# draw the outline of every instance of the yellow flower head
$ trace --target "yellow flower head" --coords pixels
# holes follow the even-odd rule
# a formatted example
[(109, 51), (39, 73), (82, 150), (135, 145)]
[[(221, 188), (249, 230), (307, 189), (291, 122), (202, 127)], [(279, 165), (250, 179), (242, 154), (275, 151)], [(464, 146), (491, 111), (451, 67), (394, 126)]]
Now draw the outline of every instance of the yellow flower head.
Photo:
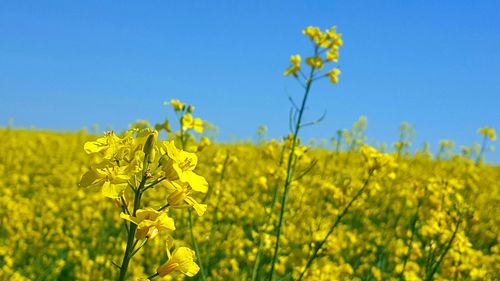
[(370, 146), (366, 145), (363, 145), (360, 150), (368, 165), (369, 169), (373, 169), (374, 170), (379, 169), (383, 167), (392, 165), (394, 160), (393, 160), (392, 156), (387, 154), (381, 153), (374, 148)]
[(168, 195), (167, 200), (170, 207), (177, 208), (187, 208), (191, 207), (197, 212), (198, 216), (202, 216), (205, 212), (207, 208), (207, 205), (198, 203), (193, 197), (189, 196), (191, 192), (191, 188), (188, 184), (177, 181), (175, 182), (165, 181), (161, 184), (166, 187)]
[(337, 48), (343, 45), (343, 40), (342, 42), (341, 34), (337, 33), (335, 25), (334, 27), (331, 27), (328, 31), (327, 29), (326, 34), (329, 40), (331, 40), (331, 45), (328, 47), (333, 48)]
[(199, 145), (197, 149), (198, 152), (201, 151), (208, 146), (211, 145), (211, 142), (209, 138), (205, 136), (203, 136), (200, 138), (200, 142)]
[(102, 187), (102, 195), (109, 198), (118, 198), (122, 195), (128, 184), (129, 176), (126, 171), (127, 167), (120, 167), (114, 166), (112, 167), (107, 167), (99, 168), (93, 167), (86, 173), (82, 177), (79, 185), (82, 187)]
[(496, 139), (496, 132), (494, 128), (488, 127), (483, 127), (478, 130), (478, 133), (486, 137), (492, 141), (495, 141)]
[(313, 68), (320, 69), (324, 68), (323, 67), (323, 59), (319, 56), (315, 56), (313, 57), (309, 57), (306, 59), (306, 63)]
[(338, 48), (330, 48), (326, 53), (326, 59), (328, 62), (331, 61), (338, 62), (339, 55)]
[(166, 213), (157, 211), (151, 208), (147, 208), (145, 209), (139, 209), (136, 214), (136, 216), (133, 216), (122, 213), (121, 212), (120, 217), (133, 223), (137, 225), (136, 238), (140, 240), (147, 238), (151, 239), (155, 237), (159, 232), (167, 232), (175, 230), (174, 220), (167, 215)]
[(297, 77), (300, 70), (301, 56), (298, 54), (294, 55), (293, 54), (290, 58), (291, 66), (285, 70), (284, 75), (287, 76), (291, 74), (292, 75), (295, 77)]
[(172, 105), (175, 111), (180, 111), (184, 110), (184, 109), (186, 105), (179, 100), (177, 99), (173, 99), (168, 103)]
[(338, 68), (335, 68), (331, 70), (327, 73), (327, 75), (329, 78), (331, 83), (336, 84), (338, 83), (338, 76), (339, 76), (341, 72)]
[(87, 154), (97, 154), (97, 153), (101, 154), (104, 159), (109, 159), (115, 155), (119, 151), (122, 146), (123, 140), (117, 136), (113, 131), (110, 131), (105, 133), (104, 137), (98, 138), (97, 140), (93, 141), (86, 142), (84, 145), (84, 149)]
[(193, 128), (193, 125), (194, 119), (192, 115), (188, 113), (188, 114), (183, 115), (181, 118), (182, 130), (184, 130), (184, 131), (188, 129)]
[(186, 247), (180, 247), (175, 249), (173, 253), (169, 259), (166, 263), (157, 268), (157, 272), (160, 277), (163, 277), (173, 272), (179, 272), (184, 274), (190, 277), (195, 276), (198, 272), (200, 268), (194, 261), (195, 257), (195, 253), (190, 249)]
[(326, 34), (322, 33), (320, 29), (318, 27), (312, 26), (308, 26), (303, 30), (303, 34), (309, 37), (311, 39), (310, 40), (319, 45), (320, 44), (326, 39)]
[(196, 154), (177, 149), (173, 141), (170, 141), (165, 144), (164, 143), (168, 157), (163, 160), (162, 166), (168, 180), (172, 181), (179, 180), (183, 182), (188, 183), (191, 188), (196, 191), (204, 193), (208, 191), (208, 183), (204, 177), (200, 176), (193, 172), (197, 164), (198, 159)]
[(204, 129), (203, 124), (203, 122), (201, 118), (195, 118), (192, 123), (192, 127), (194, 131), (198, 133), (202, 133)]

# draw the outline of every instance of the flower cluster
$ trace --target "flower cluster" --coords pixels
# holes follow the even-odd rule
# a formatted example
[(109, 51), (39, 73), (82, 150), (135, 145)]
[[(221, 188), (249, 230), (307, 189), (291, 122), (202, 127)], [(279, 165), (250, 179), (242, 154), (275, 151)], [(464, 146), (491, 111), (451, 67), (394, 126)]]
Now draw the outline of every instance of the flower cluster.
[[(0, 280), (116, 280), (117, 265), (121, 266), (124, 248), (123, 235), (128, 233), (123, 224), (138, 226), (132, 245), (138, 240), (135, 250), (147, 239), (146, 244), (135, 254), (129, 267), (128, 280), (135, 280), (157, 274), (156, 279), (175, 280), (196, 274), (201, 276), (201, 264), (205, 269), (207, 280), (251, 280), (257, 260), (261, 263), (255, 274), (255, 280), (264, 280), (270, 269), (268, 265), (275, 241), (274, 234), (278, 214), (270, 211), (277, 186), (284, 181), (286, 152), (290, 144), (289, 138), (267, 141), (259, 145), (245, 144), (212, 144), (196, 155), (196, 168), (191, 172), (204, 176), (212, 185), (205, 194), (193, 189), (188, 193), (174, 193), (172, 186), (183, 185), (178, 167), (193, 167), (194, 158), (186, 153), (188, 161), (175, 161), (173, 155), (184, 151), (176, 142), (173, 150), (170, 140), (154, 142), (149, 172), (152, 177), (147, 179), (145, 188), (163, 177), (168, 177), (145, 192), (135, 215), (124, 210), (119, 195), (122, 188), (119, 178), (124, 174), (133, 185), (140, 180), (147, 139), (154, 140), (154, 132), (150, 130), (119, 134), (108, 133), (100, 138), (84, 133), (56, 133), (36, 131), (0, 129), (0, 183), (4, 188), (0, 189)], [(434, 160), (423, 150), (414, 148), (397, 159), (394, 153), (385, 153), (376, 145), (376, 152), (364, 146), (366, 137), (362, 133), (367, 121), (361, 118), (352, 129), (342, 131), (334, 146), (337, 150), (300, 146), (289, 202), (290, 212), (284, 228), (283, 251), (276, 268), (278, 277), (291, 276), (296, 280), (303, 269), (307, 258), (327, 234), (335, 219), (364, 184), (369, 168), (390, 156), (397, 165), (384, 165), (370, 178), (366, 191), (353, 205), (319, 252), (320, 258), (313, 263), (302, 280), (425, 280), (433, 276), (434, 280), (494, 280), (499, 269), (500, 249), (497, 241), (500, 223), (497, 205), (500, 188), (498, 165), (475, 165), (471, 159), (458, 155), (450, 155), (449, 159)], [(113, 170), (111, 162), (117, 159), (120, 164), (110, 176), (101, 176), (92, 181), (91, 189), (75, 189), (78, 179), (87, 172), (88, 162), (104, 175)], [(202, 259), (197, 258), (190, 236), (185, 207), (193, 210), (193, 229)], [(124, 200), (131, 211), (135, 193), (125, 185)], [(187, 196), (208, 207), (200, 218)], [(113, 187), (108, 200), (102, 200), (101, 190), (108, 185)], [(199, 191), (201, 186), (190, 181)], [(173, 153), (172, 157), (168, 155), (169, 147)], [(259, 245), (263, 250), (257, 255)]]
[[(171, 136), (172, 140), (158, 140), (158, 131), (150, 128), (140, 128), (136, 126), (120, 135), (110, 132), (95, 140), (86, 142), (84, 148), (90, 159), (89, 170), (81, 177), (80, 187), (99, 188), (104, 196), (115, 200), (122, 211), (120, 216), (126, 223), (128, 237), (123, 261), (120, 267), (120, 280), (125, 280), (129, 263), (133, 256), (148, 242), (159, 236), (173, 242), (172, 235), (176, 228), (176, 224), (170, 213), (170, 209), (193, 209), (198, 216), (202, 216), (207, 209), (207, 205), (198, 203), (195, 195), (207, 193), (208, 189), (208, 184), (205, 178), (199, 175), (194, 171), (197, 166), (198, 160), (196, 153), (177, 148), (175, 141), (176, 139), (182, 148), (188, 147), (188, 143), (196, 146), (192, 151), (200, 151), (210, 143), (207, 137), (202, 138), (200, 144), (196, 145), (196, 141), (189, 131), (203, 132), (203, 121), (199, 118), (193, 118), (191, 114), (195, 109), (175, 99), (170, 102), (175, 112), (179, 115), (179, 132), (172, 132), (167, 118), (163, 124), (155, 126), (163, 129)], [(150, 280), (157, 276), (162, 277), (173, 272), (181, 272), (189, 276), (194, 276), (200, 268), (194, 261), (193, 251), (186, 247), (178, 247), (170, 254), (170, 248), (175, 246), (171, 243), (167, 243), (168, 262), (158, 268), (156, 274), (150, 276)], [(154, 189), (163, 200), (162, 206), (144, 207), (144, 198), (149, 195)]]
[[(339, 68), (335, 67), (322, 74), (320, 72), (324, 67), (327, 64), (331, 62), (337, 63), (339, 56), (339, 49), (343, 44), (341, 34), (337, 33), (335, 26), (322, 32), (318, 27), (310, 26), (303, 29), (303, 34), (309, 37), (314, 46), (314, 55), (306, 58), (306, 63), (311, 69), (312, 73), (316, 72), (316, 75), (308, 79), (312, 79), (323, 77), (328, 77), (331, 83), (336, 84), (338, 83), (339, 76), (341, 72)], [(301, 65), (301, 56), (297, 54), (290, 57), (290, 61), (291, 65), (285, 70), (284, 75), (291, 75), (299, 79), (299, 75), (308, 80), (306, 74), (302, 72)]]

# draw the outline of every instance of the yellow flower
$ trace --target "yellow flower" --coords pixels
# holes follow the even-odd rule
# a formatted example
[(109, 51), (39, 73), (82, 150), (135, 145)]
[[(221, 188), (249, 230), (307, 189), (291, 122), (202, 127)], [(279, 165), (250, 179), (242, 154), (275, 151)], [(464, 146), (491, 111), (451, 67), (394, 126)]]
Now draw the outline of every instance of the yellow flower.
[(338, 48), (330, 48), (326, 53), (326, 59), (327, 61), (331, 61), (338, 62), (339, 55), (338, 50)]
[(336, 26), (332, 27), (328, 30), (326, 32), (327, 37), (331, 40), (331, 48), (337, 48), (343, 45), (343, 42), (340, 34), (336, 32)]
[(93, 154), (100, 153), (105, 159), (109, 159), (116, 154), (116, 152), (120, 149), (120, 145), (123, 141), (111, 131), (105, 133), (104, 137), (98, 138), (97, 140), (93, 141), (86, 142), (84, 145), (84, 149), (87, 154)]
[(179, 101), (181, 100), (176, 99), (172, 99), (169, 103), (172, 105), (175, 111), (181, 111), (185, 108), (185, 104), (181, 102)]
[(298, 54), (294, 55), (293, 54), (290, 58), (291, 66), (285, 70), (284, 75), (287, 76), (291, 74), (292, 75), (295, 77), (297, 77), (300, 70), (301, 56)]
[(308, 57), (305, 62), (313, 68), (322, 69), (323, 67), (323, 60), (320, 56), (317, 56), (313, 57)]
[(193, 125), (194, 119), (192, 115), (188, 113), (188, 114), (183, 115), (181, 118), (182, 130), (184, 131), (193, 127)]
[(492, 141), (495, 141), (496, 139), (496, 132), (494, 128), (488, 127), (483, 127), (478, 130), (478, 133), (488, 138)]
[(178, 150), (175, 146), (174, 141), (164, 143), (165, 149), (167, 153), (168, 159), (164, 158), (162, 162), (163, 171), (165, 172), (167, 179), (172, 181), (179, 180), (183, 182), (188, 183), (191, 188), (196, 191), (204, 193), (208, 191), (208, 183), (204, 177), (200, 176), (193, 172), (197, 164), (198, 159), (196, 154), (187, 152), (182, 150)]
[(168, 133), (172, 132), (168, 119), (166, 118), (164, 122), (160, 124), (156, 124), (155, 126), (155, 130), (159, 131), (163, 129), (164, 130)]
[(382, 275), (380, 269), (378, 267), (373, 266), (370, 270), (372, 274), (374, 279), (378, 281), (382, 280)]
[(393, 157), (387, 154), (381, 153), (374, 148), (370, 146), (366, 145), (363, 145), (360, 150), (368, 165), (371, 170), (379, 169), (385, 166), (389, 166), (393, 164)]
[(102, 187), (102, 195), (109, 198), (118, 198), (122, 195), (128, 184), (129, 176), (126, 171), (127, 167), (119, 167), (116, 166), (112, 167), (97, 168), (93, 167), (86, 173), (82, 177), (79, 185), (82, 187)]
[(194, 131), (198, 133), (202, 133), (204, 129), (203, 124), (203, 122), (201, 118), (195, 118), (192, 123), (192, 127), (194, 130)]
[(137, 210), (136, 216), (132, 216), (124, 213), (120, 213), (120, 217), (133, 223), (137, 225), (136, 238), (140, 240), (146, 238), (152, 239), (160, 232), (166, 232), (175, 230), (174, 220), (167, 215), (166, 213), (157, 211), (151, 208)]
[(331, 83), (336, 84), (338, 83), (338, 76), (339, 76), (341, 72), (338, 68), (335, 68), (331, 70), (327, 73), (327, 75), (329, 78)]
[(200, 138), (200, 142), (197, 149), (198, 152), (201, 151), (208, 146), (211, 145), (211, 142), (209, 138), (205, 136), (203, 136)]
[(207, 208), (207, 204), (199, 204), (193, 197), (189, 196), (191, 189), (187, 184), (180, 182), (175, 182), (165, 181), (161, 184), (166, 187), (168, 194), (167, 201), (169, 205), (174, 208), (185, 208), (192, 207), (198, 215), (198, 216), (202, 216), (205, 212)]
[(326, 35), (323, 33), (321, 31), (318, 27), (310, 26), (308, 26), (303, 30), (303, 34), (307, 36), (314, 42), (319, 45), (323, 41), (326, 39)]
[(200, 268), (194, 261), (195, 257), (195, 253), (190, 249), (186, 247), (180, 247), (175, 249), (172, 255), (166, 263), (157, 268), (157, 272), (160, 277), (163, 277), (173, 272), (179, 272), (184, 274), (190, 277), (195, 276), (198, 272)]

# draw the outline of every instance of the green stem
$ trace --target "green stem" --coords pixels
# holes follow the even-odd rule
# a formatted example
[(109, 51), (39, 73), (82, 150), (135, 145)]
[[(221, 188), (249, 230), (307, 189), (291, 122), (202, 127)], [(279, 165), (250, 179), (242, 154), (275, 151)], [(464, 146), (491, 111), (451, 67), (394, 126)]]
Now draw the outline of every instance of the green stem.
[(222, 195), (222, 191), (220, 189), (224, 180), (226, 168), (229, 162), (230, 156), (229, 151), (227, 151), (223, 166), (219, 180), (219, 192), (217, 195), (217, 199), (213, 213), (212, 218), (212, 223), (209, 236), (208, 247), (206, 255), (207, 263), (207, 272), (210, 273), (210, 268), (212, 245), (213, 236), (215, 235), (215, 231), (217, 230), (218, 216), (219, 205), (221, 200)]
[(202, 280), (206, 280), (206, 275), (203, 267), (202, 260), (200, 254), (199, 248), (197, 243), (193, 232), (192, 221), (192, 211), (193, 210), (189, 209), (188, 214), (188, 221), (192, 243), (195, 250), (196, 257), (199, 262), (200, 271)]
[(170, 204), (168, 203), (166, 204), (157, 210), (159, 212), (167, 208), (167, 206), (168, 208)]
[(455, 229), (443, 252), (438, 259), (436, 263), (432, 268), (430, 274), (427, 276), (426, 281), (430, 281), (435, 279), (432, 278), (439, 268), (444, 258), (448, 252), (451, 248), (453, 242), (456, 237), (459, 227), (461, 223), (461, 219), (460, 218), (456, 224)]
[[(138, 248), (134, 250), (131, 254), (131, 258), (147, 243), (148, 239), (149, 238), (145, 238), (144, 240)], [(137, 244), (136, 242), (135, 244)], [(135, 249), (135, 246), (134, 247)]]
[[(131, 252), (133, 251), (134, 245), (134, 239), (137, 228), (137, 225), (131, 222), (130, 221), (126, 248), (120, 268), (120, 270), (119, 281), (125, 281), (126, 275), (131, 257)], [(135, 193), (134, 204), (134, 208), (133, 213), (135, 217), (136, 210), (138, 209), (138, 208), (140, 197), (140, 191), (139, 191)]]
[(484, 136), (481, 147), (480, 151), (476, 160), (476, 163), (474, 164), (478, 165), (482, 162), (485, 148), (486, 146), (486, 142), (487, 138), (488, 137)]
[[(293, 134), (292, 145), (291, 143), (289, 158), (288, 156), (287, 172), (284, 187), (284, 193), (282, 198), (279, 221), (277, 229), (276, 240), (274, 251), (274, 253), (271, 264), (271, 269), (268, 280), (271, 281), (273, 280), (275, 269), (275, 265), (278, 258), (279, 253), (281, 230), (284, 220), (284, 216), (289, 189), (290, 185), (292, 181), (293, 171), (294, 154), (297, 142), (298, 134), (301, 127), (301, 123), (307, 100), (311, 87), (313, 79), (314, 72), (315, 68), (311, 68), (309, 76), (306, 82), (306, 86), (304, 94)], [(314, 53), (317, 54), (317, 47)]]
[(314, 260), (325, 243), (334, 230), (338, 225), (342, 219), (347, 213), (352, 205), (361, 195), (367, 187), (370, 179), (373, 174), (374, 170), (370, 169), (368, 176), (364, 182), (362, 186), (351, 200), (337, 217), (337, 218), (325, 237), (323, 239), (315, 248), (313, 253), (308, 260), (305, 266), (298, 279), (298, 281), (302, 280), (302, 279)]
[[(259, 232), (259, 245), (257, 253), (255, 262), (252, 273), (252, 281), (255, 281), (257, 277), (260, 263), (260, 256), (262, 251), (264, 238), (263, 240), (262, 236), (262, 232)], [(274, 210), (276, 203), (278, 195), (279, 187), (279, 179), (277, 179), (275, 184), (274, 187), (274, 193), (273, 198), (270, 209), (267, 219), (267, 225), (271, 224), (272, 215), (274, 212)]]
[[(119, 281), (125, 281), (129, 263), (132, 257), (132, 253), (134, 250), (135, 245), (134, 244), (134, 240), (137, 228), (137, 225), (131, 222), (129, 224), (129, 229), (126, 248), (120, 268)], [(148, 155), (146, 155), (143, 167), (142, 178), (139, 187), (135, 190), (133, 211), (131, 216), (136, 216), (136, 212), (140, 207), (140, 202), (142, 194), (142, 190), (146, 184), (147, 178), (146, 174), (148, 169), (149, 164), (147, 160)]]
[(406, 255), (404, 256), (403, 265), (402, 271), (400, 272), (399, 277), (400, 280), (403, 280), (404, 276), (404, 273), (406, 269), (407, 263), (410, 257), (412, 250), (412, 246), (416, 233), (416, 226), (419, 216), (419, 212), (421, 205), (421, 201), (419, 201), (418, 204), (417, 209), (414, 216), (412, 220), (411, 233), (411, 235)]
[(154, 273), (156, 274), (153, 274), (146, 279), (150, 280), (154, 280), (153, 279), (159, 276), (159, 273)]

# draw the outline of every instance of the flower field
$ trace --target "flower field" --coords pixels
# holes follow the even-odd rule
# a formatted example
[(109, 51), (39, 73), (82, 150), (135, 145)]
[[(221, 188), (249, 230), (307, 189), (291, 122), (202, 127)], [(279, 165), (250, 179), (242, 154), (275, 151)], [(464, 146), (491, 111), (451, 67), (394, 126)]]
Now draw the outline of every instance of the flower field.
[[(428, 154), (418, 153), (414, 156), (389, 154), (391, 164), (369, 173), (374, 164), (362, 147), (354, 146), (350, 151), (337, 152), (320, 149), (302, 150), (296, 165), (297, 173), (291, 187), (287, 218), (283, 229), (282, 252), (277, 265), (277, 275), (287, 280), (298, 278), (312, 252), (325, 237), (346, 206), (361, 188), (366, 188), (329, 236), (303, 280), (424, 280), (432, 273), (435, 280), (494, 280), (498, 277), (500, 258), (498, 242), (500, 170), (497, 166), (475, 165), (473, 161), (460, 156), (445, 160), (432, 160)], [(99, 188), (84, 189), (78, 186), (81, 177), (88, 169), (89, 160), (83, 148), (85, 142), (97, 138), (85, 133), (60, 133), (1, 129), (0, 178), (0, 219), (0, 280), (113, 280), (119, 271), (113, 263), (120, 263), (126, 244), (120, 204), (115, 200), (103, 197)], [(211, 145), (200, 152), (196, 172), (206, 178), (209, 184), (208, 192), (197, 194), (195, 198), (208, 206), (203, 216), (193, 216), (193, 229), (204, 270), (207, 280), (265, 280), (275, 240), (276, 210), (280, 204), (274, 198), (279, 195), (285, 172), (283, 161), (287, 141), (271, 141), (261, 144)], [(130, 271), (130, 280), (150, 276), (167, 258), (165, 246), (167, 238), (161, 235), (151, 240), (134, 258)], [(174, 245), (192, 245), (187, 220), (187, 209), (172, 209), (167, 212), (175, 220)], [(158, 185), (145, 194), (152, 207), (159, 208), (168, 200), (168, 188)], [(181, 272), (166, 276), (165, 280), (181, 278)], [(260, 265), (255, 267), (257, 257)]]

